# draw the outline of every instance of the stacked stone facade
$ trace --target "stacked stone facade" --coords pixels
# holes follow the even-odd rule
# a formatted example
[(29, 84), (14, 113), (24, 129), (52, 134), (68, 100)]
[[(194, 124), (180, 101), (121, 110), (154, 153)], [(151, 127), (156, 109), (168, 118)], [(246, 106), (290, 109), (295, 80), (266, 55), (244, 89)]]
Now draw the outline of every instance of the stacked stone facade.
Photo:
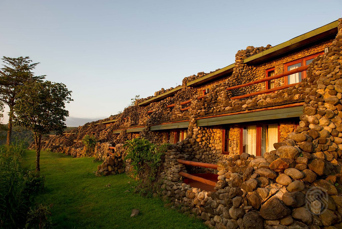
[[(174, 144), (165, 156), (164, 171), (160, 174), (161, 188), (159, 193), (182, 211), (202, 219), (209, 227), (226, 228), (342, 228), (341, 166), (342, 162), (342, 71), (342, 30), (340, 25), (335, 39), (327, 39), (319, 43), (287, 53), (264, 63), (253, 65), (244, 62), (245, 59), (271, 48), (271, 46), (257, 48), (251, 47), (238, 51), (233, 72), (200, 86), (187, 87), (187, 83), (207, 75), (203, 73), (185, 78), (179, 91), (169, 97), (140, 106), (146, 99), (139, 100), (136, 105), (125, 109), (122, 114), (115, 117), (117, 121), (110, 126), (106, 126), (100, 122), (87, 124), (75, 130), (70, 135), (46, 139), (45, 149), (83, 157), (84, 151), (81, 141), (85, 134), (94, 134), (99, 141), (95, 151), (97, 157), (105, 160), (107, 164), (101, 167), (103, 171), (108, 171), (109, 155), (109, 146), (121, 146), (127, 140), (137, 137), (144, 137), (156, 143), (168, 142)], [(303, 114), (298, 118), (274, 120), (278, 125), (278, 142), (274, 144), (274, 149), (266, 152), (261, 157), (244, 153), (242, 134), (242, 130), (246, 123), (237, 122), (229, 125), (198, 126), (198, 120), (215, 117), (243, 114), (275, 109), (290, 106), (303, 106)], [(306, 72), (306, 77), (300, 84), (270, 93), (257, 95), (241, 99), (230, 99), (233, 97), (265, 90), (265, 82), (231, 90), (226, 88), (265, 78), (265, 71), (273, 67), (276, 75), (285, 72), (285, 64), (315, 54), (321, 54), (309, 66)], [(214, 192), (192, 187), (184, 182), (179, 172), (195, 174), (202, 173), (216, 173), (218, 177)], [(217, 164), (217, 170), (180, 164), (177, 159)], [(325, 194), (326, 205), (309, 197), (312, 192), (320, 192)], [(152, 130), (155, 126), (171, 125), (175, 129)], [(274, 81), (276, 86), (282, 86), (287, 83), (281, 78)], [(224, 130), (229, 133), (229, 142), (224, 146)], [(187, 128), (177, 127), (176, 123), (189, 123)], [(142, 132), (130, 132), (135, 128), (142, 128)], [(162, 90), (155, 95), (161, 95), (169, 90)], [(206, 95), (202, 97), (204, 89), (210, 89)], [(120, 170), (111, 168), (115, 173)], [(179, 137), (180, 132), (184, 138)]]

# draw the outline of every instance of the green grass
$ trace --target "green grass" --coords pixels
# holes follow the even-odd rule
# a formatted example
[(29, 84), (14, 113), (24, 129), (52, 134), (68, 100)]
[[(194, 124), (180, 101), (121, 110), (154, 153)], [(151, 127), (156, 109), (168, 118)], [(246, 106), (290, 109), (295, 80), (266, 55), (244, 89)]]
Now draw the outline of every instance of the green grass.
[[(196, 219), (188, 217), (172, 209), (166, 208), (161, 200), (156, 198), (145, 198), (132, 192), (132, 185), (134, 181), (124, 174), (101, 177), (96, 177), (94, 173), (100, 162), (93, 162), (93, 158), (74, 158), (60, 154), (48, 152), (42, 152), (41, 159), (41, 175), (45, 176), (46, 182), (45, 184), (46, 190), (36, 198), (37, 202), (47, 205), (51, 204), (53, 205), (51, 209), (54, 228), (92, 228), (159, 228), (206, 228), (204, 224)], [(26, 166), (34, 170), (35, 160), (35, 152), (29, 151), (25, 156)], [(139, 209), (140, 213), (137, 217), (131, 218), (130, 215), (133, 208)]]

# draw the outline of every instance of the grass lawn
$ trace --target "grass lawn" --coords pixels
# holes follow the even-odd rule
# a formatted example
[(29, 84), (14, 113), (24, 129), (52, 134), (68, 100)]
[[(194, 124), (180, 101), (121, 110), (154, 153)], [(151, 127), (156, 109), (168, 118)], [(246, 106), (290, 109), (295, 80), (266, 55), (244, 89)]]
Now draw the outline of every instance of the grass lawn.
[[(48, 152), (42, 152), (41, 159), (41, 175), (45, 176), (45, 192), (37, 197), (37, 202), (48, 205), (53, 204), (51, 209), (54, 228), (112, 228), (156, 228), (160, 229), (165, 228), (207, 228), (204, 224), (196, 219), (188, 217), (172, 209), (165, 208), (163, 202), (159, 199), (142, 197), (138, 194), (132, 193), (132, 184), (134, 181), (124, 174), (101, 177), (96, 177), (94, 173), (100, 162), (93, 162), (93, 158), (74, 158), (60, 154)], [(33, 169), (35, 168), (35, 151), (29, 151), (25, 156), (25, 165)], [(139, 209), (140, 213), (137, 217), (131, 218), (130, 215), (133, 208)]]

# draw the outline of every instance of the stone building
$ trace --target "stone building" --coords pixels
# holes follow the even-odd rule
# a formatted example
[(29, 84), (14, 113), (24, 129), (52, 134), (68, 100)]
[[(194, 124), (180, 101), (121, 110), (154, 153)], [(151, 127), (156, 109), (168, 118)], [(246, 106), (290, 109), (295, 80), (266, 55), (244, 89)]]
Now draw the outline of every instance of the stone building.
[[(174, 144), (165, 156), (164, 170), (161, 175), (162, 186), (159, 194), (168, 199), (183, 211), (203, 219), (209, 227), (221, 228), (342, 228), (341, 168), (342, 162), (342, 71), (342, 28), (340, 19), (273, 47), (269, 45), (257, 48), (251, 46), (237, 52), (234, 63), (209, 73), (201, 73), (184, 78), (181, 87), (160, 90), (150, 97), (137, 100), (134, 106), (127, 107), (120, 115), (96, 122), (87, 124), (67, 135), (51, 137), (45, 141), (45, 148), (75, 156), (82, 156), (85, 148), (80, 141), (86, 134), (94, 133), (99, 142), (96, 147), (95, 156), (106, 161), (100, 169), (103, 174), (110, 174), (114, 165), (109, 165), (110, 149), (114, 148), (118, 153), (124, 151), (122, 144), (125, 140), (140, 137), (146, 138), (156, 143), (168, 142)], [(324, 194), (326, 202), (310, 198), (313, 190)]]

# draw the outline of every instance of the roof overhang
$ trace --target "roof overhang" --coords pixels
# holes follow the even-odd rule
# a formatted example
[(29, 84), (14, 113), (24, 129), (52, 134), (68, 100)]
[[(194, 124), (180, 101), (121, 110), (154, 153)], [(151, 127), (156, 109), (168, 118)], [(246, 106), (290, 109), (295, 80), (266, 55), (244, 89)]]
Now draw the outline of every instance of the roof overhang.
[(303, 114), (303, 105), (300, 106), (276, 109), (257, 111), (251, 111), (247, 113), (242, 113), (210, 118), (205, 118), (197, 120), (197, 126), (210, 126), (230, 124), (244, 123), (258, 121), (272, 120), (298, 117)]
[(322, 41), (331, 39), (335, 37), (337, 33), (338, 23), (338, 19), (328, 24), (296, 37), (257, 54), (249, 57), (244, 60), (244, 63), (253, 65), (254, 64), (258, 64), (280, 56), (284, 55), (288, 53), (314, 44)]
[(153, 97), (138, 104), (140, 106), (148, 105), (149, 103), (159, 101), (170, 96), (171, 95), (175, 94), (177, 92), (182, 89), (182, 86), (179, 86), (171, 90), (157, 96)]
[(115, 130), (114, 129), (113, 134), (120, 134), (123, 130), (124, 129), (120, 129), (119, 130)]
[(113, 119), (115, 120), (111, 120), (102, 122), (102, 124), (106, 124), (113, 123), (117, 121), (117, 119)]
[(227, 74), (231, 74), (233, 71), (235, 64), (233, 63), (223, 68), (208, 74), (202, 77), (195, 80), (191, 81), (187, 83), (187, 86), (192, 86), (192, 87), (200, 85), (207, 82), (215, 79), (222, 76)]
[(169, 123), (159, 125), (151, 126), (150, 130), (153, 131), (163, 130), (180, 129), (188, 128), (189, 124), (189, 122), (187, 121), (185, 122)]
[(138, 127), (136, 128), (130, 128), (126, 130), (128, 134), (129, 133), (137, 133), (143, 131), (143, 129), (146, 127)]

